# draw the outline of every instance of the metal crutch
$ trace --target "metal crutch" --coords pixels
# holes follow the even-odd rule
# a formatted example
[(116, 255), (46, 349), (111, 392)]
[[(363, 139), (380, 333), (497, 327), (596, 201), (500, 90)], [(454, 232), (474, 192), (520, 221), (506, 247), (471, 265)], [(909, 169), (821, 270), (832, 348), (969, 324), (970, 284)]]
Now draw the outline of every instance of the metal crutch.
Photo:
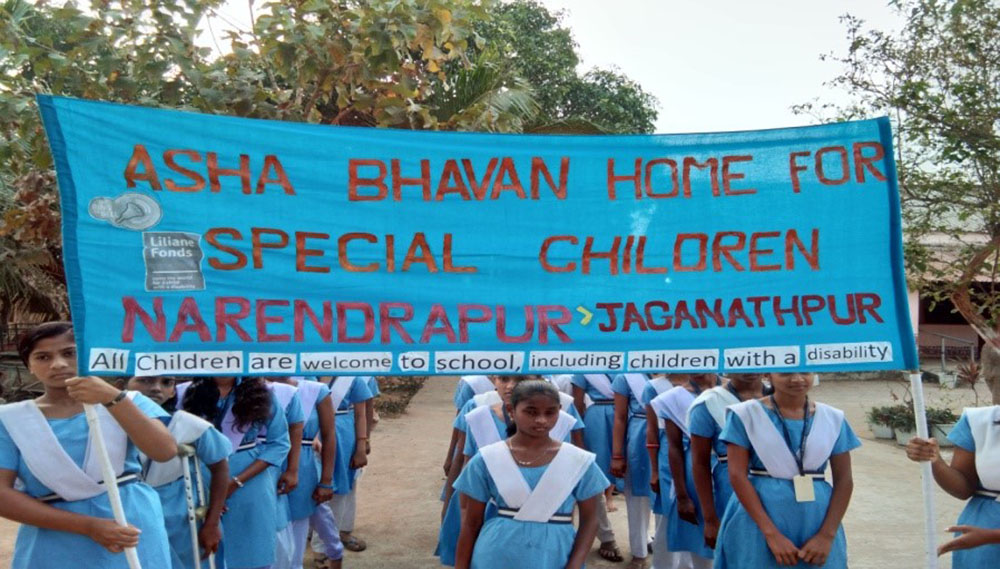
[(192, 445), (186, 444), (178, 444), (178, 456), (181, 460), (187, 510), (187, 517), (191, 536), (192, 546), (193, 568), (197, 569), (201, 567), (200, 550), (198, 539), (197, 522), (198, 515), (194, 500), (194, 490), (190, 473), (191, 457), (195, 455), (195, 449)]
[[(201, 464), (196, 454), (193, 454), (193, 461), (195, 473), (196, 485), (199, 506), (196, 510), (196, 514), (199, 519), (203, 520), (207, 518), (208, 504), (206, 498), (202, 472), (201, 469)], [(210, 569), (216, 569), (215, 560), (215, 552), (209, 554), (208, 560)]]

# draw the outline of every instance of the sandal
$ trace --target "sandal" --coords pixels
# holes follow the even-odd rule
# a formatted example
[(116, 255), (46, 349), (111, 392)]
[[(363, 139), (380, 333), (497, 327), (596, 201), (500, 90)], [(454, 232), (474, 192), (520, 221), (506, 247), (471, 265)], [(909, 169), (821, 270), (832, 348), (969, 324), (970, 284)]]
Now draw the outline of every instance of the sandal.
[(342, 559), (336, 559), (338, 560), (331, 559), (325, 556), (317, 557), (314, 566), (315, 569), (342, 569)]
[(602, 542), (598, 550), (599, 556), (608, 561), (613, 562), (622, 562), (624, 558), (615, 541), (610, 541), (608, 542)]
[(350, 534), (341, 534), (341, 538), (344, 548), (353, 552), (359, 552), (364, 551), (367, 547), (366, 542)]
[(639, 558), (633, 557), (631, 561), (626, 565), (626, 569), (648, 569), (646, 558)]

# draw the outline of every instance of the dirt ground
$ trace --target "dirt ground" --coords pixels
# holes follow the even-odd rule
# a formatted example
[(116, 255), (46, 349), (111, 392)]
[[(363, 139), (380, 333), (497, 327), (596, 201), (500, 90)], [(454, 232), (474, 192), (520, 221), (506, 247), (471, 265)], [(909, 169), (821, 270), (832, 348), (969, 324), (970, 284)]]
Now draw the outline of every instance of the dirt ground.
[[(399, 568), (416, 569), (441, 567), (432, 553), (436, 543), (441, 505), (437, 498), (444, 478), (441, 470), (454, 414), (451, 399), (455, 384), (454, 378), (431, 378), (413, 399), (404, 415), (382, 420), (373, 435), (370, 464), (359, 484), (357, 535), (367, 540), (369, 548), (362, 553), (348, 553), (343, 567), (352, 569)], [(864, 414), (868, 407), (893, 403), (890, 391), (901, 397), (905, 391), (902, 385), (877, 381), (857, 382), (827, 382), (814, 389), (815, 398), (845, 410), (850, 423), (863, 441), (863, 446), (852, 454), (855, 490), (845, 523), (852, 569), (909, 569), (923, 566), (923, 514), (918, 466), (906, 459), (902, 449), (893, 442), (876, 441), (865, 424)], [(929, 384), (926, 388), (928, 405), (949, 406), (957, 410), (973, 403), (970, 390), (945, 390)], [(946, 539), (943, 529), (954, 522), (963, 504), (937, 490), (935, 507), (939, 538)], [(17, 525), (0, 519), (0, 567), (8, 566)], [(610, 514), (621, 544), (627, 543), (626, 517), (622, 501), (618, 512)], [(597, 558), (595, 547), (587, 566), (594, 568), (623, 567)], [(950, 568), (950, 559), (942, 558), (940, 568)]]

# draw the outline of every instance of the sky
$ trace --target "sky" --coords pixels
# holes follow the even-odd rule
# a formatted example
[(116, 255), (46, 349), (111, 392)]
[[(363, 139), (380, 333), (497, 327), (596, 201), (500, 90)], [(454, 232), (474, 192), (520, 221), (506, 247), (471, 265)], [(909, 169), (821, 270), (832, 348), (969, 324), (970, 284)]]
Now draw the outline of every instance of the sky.
[(846, 27), (838, 20), (845, 12), (862, 18), (874, 27), (886, 30), (899, 28), (899, 20), (883, 0), (792, 1), (785, 0), (541, 0), (551, 10), (565, 10), (565, 21), (577, 41), (582, 62), (581, 69), (616, 66), (660, 100), (657, 133), (729, 131), (794, 126), (816, 122), (810, 117), (793, 114), (791, 107), (818, 97), (826, 101), (846, 101), (846, 96), (822, 85), (840, 72), (840, 64), (819, 61), (821, 53), (847, 54)]
[[(565, 26), (572, 30), (581, 60), (580, 73), (592, 68), (616, 66), (659, 100), (656, 133), (703, 132), (759, 129), (814, 124), (813, 117), (793, 114), (791, 106), (819, 98), (826, 102), (845, 102), (848, 96), (823, 85), (841, 71), (838, 63), (820, 61), (821, 53), (845, 54), (848, 47), (845, 28), (838, 18), (847, 12), (860, 17), (874, 27), (885, 30), (897, 29), (900, 21), (883, 0), (539, 0), (552, 11), (563, 10)], [(231, 0), (222, 17), (245, 28), (250, 28), (246, 2)]]

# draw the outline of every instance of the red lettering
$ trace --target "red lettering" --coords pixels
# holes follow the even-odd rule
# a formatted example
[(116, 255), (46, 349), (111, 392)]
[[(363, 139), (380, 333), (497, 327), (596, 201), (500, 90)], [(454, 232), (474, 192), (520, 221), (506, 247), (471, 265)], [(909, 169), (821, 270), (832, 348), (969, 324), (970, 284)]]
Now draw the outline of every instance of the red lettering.
[(498, 340), (504, 343), (524, 343), (528, 342), (532, 339), (534, 332), (534, 314), (531, 306), (524, 306), (525, 322), (525, 332), (518, 336), (511, 336), (507, 334), (506, 325), (507, 318), (506, 307), (502, 306), (496, 306), (496, 332)]
[[(337, 329), (337, 339), (338, 343), (368, 343), (373, 339), (375, 330), (374, 313), (371, 305), (363, 302), (337, 302), (336, 307)], [(360, 311), (363, 317), (363, 331), (360, 336), (350, 336), (348, 332), (348, 311)]]
[(206, 161), (208, 172), (210, 192), (219, 192), (221, 189), (220, 177), (225, 176), (236, 176), (240, 178), (241, 182), (242, 193), (250, 195), (252, 191), (251, 184), (250, 160), (249, 155), (243, 154), (239, 156), (240, 167), (236, 169), (222, 168), (218, 167), (218, 155), (214, 152), (208, 152), (206, 155)]
[[(850, 170), (847, 149), (841, 146), (822, 147), (817, 151), (815, 157), (815, 165), (817, 177), (822, 184), (827, 185), (841, 185), (847, 182), (850, 178)], [(824, 166), (824, 154), (835, 153), (840, 156), (840, 167), (841, 173), (839, 178), (827, 178)]]
[(176, 321), (168, 342), (177, 342), (183, 333), (188, 332), (196, 332), (201, 342), (210, 342), (212, 338), (207, 325), (200, 314), (198, 306), (193, 297), (185, 297), (182, 302), (178, 310)]
[(393, 191), (394, 200), (398, 201), (402, 201), (402, 186), (420, 186), (422, 191), (423, 200), (428, 202), (431, 198), (430, 196), (431, 190), (431, 182), (430, 165), (429, 160), (424, 159), (420, 160), (420, 164), (421, 174), (419, 178), (412, 178), (402, 177), (401, 172), (401, 164), (399, 159), (392, 159), (391, 164)]
[[(138, 144), (134, 146), (132, 155), (126, 166), (124, 173), (124, 177), (128, 188), (132, 188), (136, 187), (136, 181), (144, 181), (149, 183), (152, 190), (161, 190), (161, 185), (154, 166), (150, 157), (147, 151), (143, 145)], [(142, 172), (138, 171), (138, 166), (142, 166)]]
[(234, 228), (224, 228), (211, 228), (205, 235), (206, 241), (211, 245), (222, 252), (227, 253), (235, 257), (235, 261), (229, 263), (225, 263), (215, 257), (208, 257), (209, 266), (217, 270), (236, 270), (244, 268), (247, 264), (247, 256), (239, 250), (219, 243), (218, 238), (219, 235), (227, 235), (237, 240), (242, 240), (242, 236), (240, 232)]
[[(216, 342), (224, 342), (227, 338), (227, 327), (232, 328), (240, 340), (246, 342), (251, 342), (252, 338), (242, 327), (239, 321), (248, 317), (251, 311), (251, 304), (248, 299), (240, 297), (216, 297), (215, 302)], [(227, 313), (227, 307), (230, 303), (238, 306), (237, 312), (233, 313)]]
[(615, 159), (609, 158), (607, 164), (607, 184), (608, 198), (615, 201), (616, 197), (615, 183), (628, 181), (632, 181), (634, 185), (634, 195), (636, 199), (640, 199), (642, 195), (641, 183), (642, 173), (642, 159), (637, 157), (634, 161), (634, 174), (630, 175), (615, 175)]
[(543, 159), (539, 157), (533, 157), (531, 169), (531, 193), (532, 199), (539, 199), (539, 182), (540, 174), (544, 177), (550, 189), (557, 199), (565, 199), (567, 194), (567, 186), (570, 160), (569, 157), (562, 157), (560, 163), (559, 183), (556, 185)]
[[(493, 312), (489, 306), (477, 304), (458, 304), (459, 324), (459, 343), (468, 343), (469, 337), (468, 325), (471, 323), (482, 323), (489, 322), (492, 318)], [(474, 317), (469, 314), (476, 310), (480, 315)]]
[(312, 256), (323, 256), (323, 251), (319, 249), (307, 249), (306, 239), (329, 239), (330, 235), (325, 233), (303, 232), (295, 232), (296, 244), (296, 270), (299, 272), (330, 273), (330, 267), (326, 266), (308, 266), (306, 263), (306, 258)]
[(256, 307), (257, 342), (290, 342), (291, 336), (287, 334), (271, 334), (267, 332), (267, 324), (281, 324), (285, 321), (285, 316), (268, 316), (266, 313), (267, 308), (271, 306), (289, 306), (290, 302), (286, 300), (257, 299)]
[(575, 236), (569, 235), (557, 235), (548, 237), (543, 242), (539, 254), (539, 261), (544, 270), (548, 272), (559, 273), (571, 272), (575, 270), (576, 266), (575, 262), (569, 261), (563, 266), (552, 265), (548, 259), (548, 251), (552, 244), (559, 241), (563, 241), (568, 242), (572, 245), (577, 245), (579, 241)]
[[(412, 305), (408, 303), (394, 302), (384, 302), (379, 304), (380, 318), (380, 339), (383, 344), (387, 344), (391, 342), (391, 331), (395, 330), (402, 340), (408, 344), (413, 343), (413, 339), (401, 324), (412, 319), (414, 312)], [(400, 316), (395, 316), (390, 312), (394, 309), (402, 309), (404, 313)]]
[(166, 338), (166, 319), (163, 309), (163, 300), (160, 296), (152, 298), (155, 321), (138, 303), (134, 297), (126, 296), (121, 298), (125, 314), (121, 335), (123, 343), (130, 343), (134, 341), (135, 319), (139, 319), (152, 339), (156, 342), (163, 342)]
[[(877, 168), (876, 163), (885, 157), (885, 152), (883, 146), (877, 142), (861, 142), (853, 144), (853, 156), (855, 164), (855, 172), (857, 182), (862, 183), (866, 182), (864, 169), (867, 169), (877, 181), (886, 181), (886, 176)], [(864, 150), (870, 148), (875, 150), (874, 155), (870, 156), (864, 156)]]
[[(281, 186), (286, 195), (295, 195), (295, 191), (287, 177), (284, 169), (276, 155), (266, 155), (264, 159), (264, 164), (256, 185), (256, 193), (260, 194), (264, 193), (266, 184), (277, 184)], [(269, 176), (272, 169), (274, 172), (274, 177)]]
[(323, 301), (322, 306), (323, 318), (321, 323), (315, 312), (310, 307), (306, 301), (297, 299), (293, 303), (293, 312), (294, 342), (305, 342), (305, 337), (304, 324), (307, 317), (312, 323), (314, 328), (319, 335), (321, 341), (325, 343), (332, 343), (333, 339), (333, 310), (331, 301)]
[(777, 271), (782, 268), (780, 264), (761, 264), (758, 259), (763, 256), (774, 254), (774, 249), (766, 249), (759, 247), (758, 241), (762, 239), (771, 238), (780, 236), (780, 232), (774, 231), (772, 232), (756, 232), (751, 235), (749, 249), (749, 264), (751, 272)]
[[(707, 246), (708, 238), (707, 234), (701, 233), (679, 233), (675, 241), (673, 267), (674, 271), (679, 272), (693, 272), (706, 270), (707, 262)], [(698, 244), (698, 262), (694, 265), (684, 265), (683, 261), (682, 250), (684, 242), (690, 240), (696, 240)]]
[(191, 150), (167, 150), (163, 156), (166, 166), (172, 170), (190, 179), (193, 183), (187, 186), (178, 186), (173, 179), (168, 178), (164, 180), (164, 184), (168, 190), (178, 192), (198, 192), (205, 188), (205, 179), (198, 172), (182, 167), (176, 163), (175, 156), (180, 155), (187, 157), (193, 162), (197, 163), (201, 161), (201, 156), (197, 151)]
[[(348, 197), (349, 201), (379, 201), (386, 198), (388, 194), (388, 188), (384, 181), (387, 174), (387, 168), (384, 162), (379, 160), (367, 159), (350, 159), (348, 166)], [(361, 167), (374, 167), (378, 169), (378, 173), (375, 177), (363, 178), (358, 175), (358, 169)], [(358, 192), (359, 187), (374, 187), (378, 191), (373, 195), (363, 195)]]

